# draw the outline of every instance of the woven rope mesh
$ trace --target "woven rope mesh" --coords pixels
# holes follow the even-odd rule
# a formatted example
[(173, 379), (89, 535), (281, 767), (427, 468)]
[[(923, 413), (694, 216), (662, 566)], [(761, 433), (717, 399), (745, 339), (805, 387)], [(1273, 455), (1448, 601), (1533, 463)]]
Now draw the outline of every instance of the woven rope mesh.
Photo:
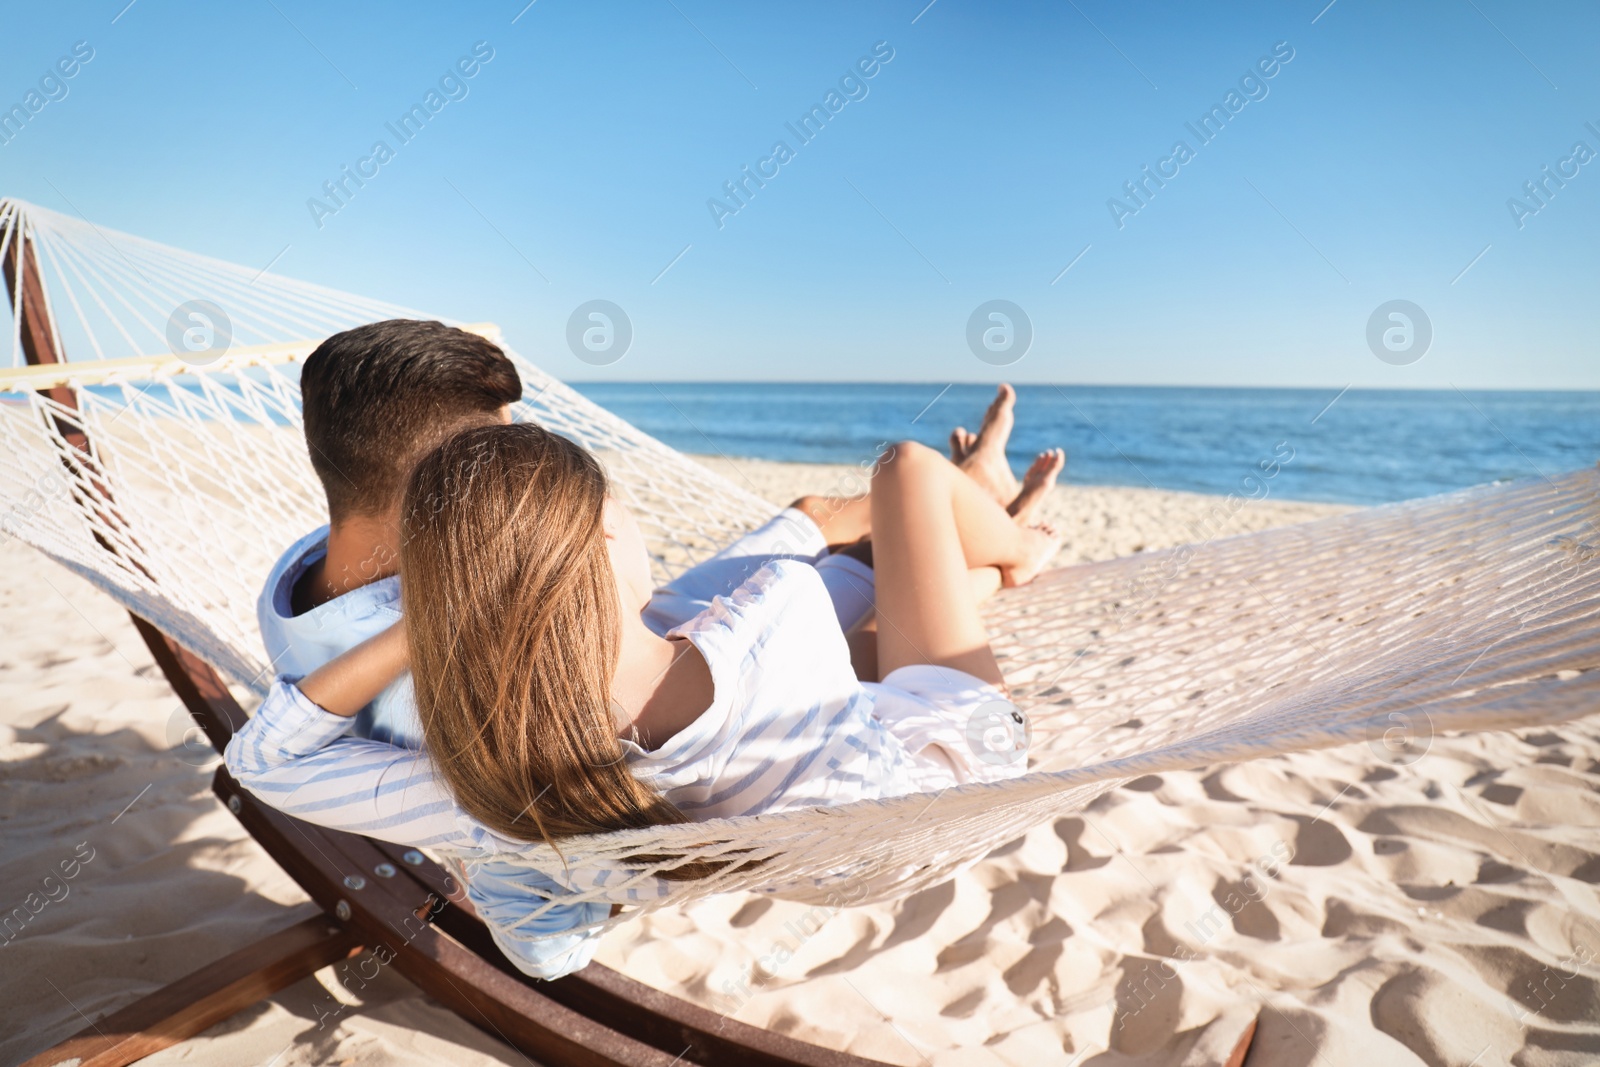
[[(625, 870), (606, 889), (640, 886), (641, 906), (612, 921), (726, 890), (766, 890), (801, 899), (865, 901), (902, 895), (938, 882), (1038, 823), (1077, 809), (1114, 785), (1140, 775), (1365, 740), (1380, 754), (1416, 759), (1435, 732), (1551, 723), (1600, 709), (1600, 478), (1593, 469), (1381, 507), (1308, 524), (1053, 572), (991, 601), (987, 618), (1015, 699), (1031, 716), (1030, 774), (1013, 781), (883, 801), (568, 840), (562, 857), (530, 845), (530, 864)], [(256, 593), (277, 554), (325, 518), (301, 434), (296, 364), (327, 333), (375, 319), (416, 313), (215, 262), (7, 201), (0, 205), (1, 252), (22, 276), (19, 233), (34, 247), (61, 355), (82, 353), (70, 392), (48, 396), (18, 383), (0, 392), (0, 527), (76, 571), (259, 695), (272, 679), (253, 620)], [(771, 515), (773, 507), (643, 434), (513, 354), (526, 386), (516, 417), (536, 420), (596, 450), (638, 515), (663, 578)], [(208, 292), (236, 318), (236, 343), (292, 348), (257, 355), (236, 350), (202, 369), (169, 358), (118, 368), (98, 361), (164, 350), (167, 310)], [(655, 874), (687, 858), (728, 860), (720, 872), (657, 896)], [(13, 366), (22, 363), (20, 323), (12, 316)]]

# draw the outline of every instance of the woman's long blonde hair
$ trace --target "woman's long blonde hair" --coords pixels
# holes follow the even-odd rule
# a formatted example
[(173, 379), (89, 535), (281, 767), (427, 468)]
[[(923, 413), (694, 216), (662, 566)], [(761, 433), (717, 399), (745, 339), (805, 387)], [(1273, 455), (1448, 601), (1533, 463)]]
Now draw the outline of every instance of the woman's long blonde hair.
[[(594, 456), (573, 442), (530, 423), (481, 427), (460, 432), (422, 460), (411, 475), (404, 503), (400, 568), (410, 659), (425, 742), (457, 803), (476, 819), (503, 836), (558, 845), (563, 837), (688, 821), (684, 813), (633, 776), (624, 758), (611, 708), (611, 685), (619, 650), (619, 603), (602, 522), (608, 480)], [(686, 864), (662, 876), (698, 877), (697, 864)]]

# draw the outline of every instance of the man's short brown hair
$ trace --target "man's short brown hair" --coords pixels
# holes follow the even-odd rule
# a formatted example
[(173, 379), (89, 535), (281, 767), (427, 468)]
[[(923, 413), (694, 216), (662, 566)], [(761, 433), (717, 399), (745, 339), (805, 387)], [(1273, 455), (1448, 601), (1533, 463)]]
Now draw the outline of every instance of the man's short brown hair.
[(516, 368), (497, 345), (478, 335), (433, 321), (394, 319), (361, 326), (327, 338), (304, 363), (301, 376), (304, 428), (312, 464), (324, 487), (331, 521), (384, 514), (400, 501), (411, 468), (419, 458), (458, 430), (496, 420), (501, 407), (520, 399), (522, 388)]

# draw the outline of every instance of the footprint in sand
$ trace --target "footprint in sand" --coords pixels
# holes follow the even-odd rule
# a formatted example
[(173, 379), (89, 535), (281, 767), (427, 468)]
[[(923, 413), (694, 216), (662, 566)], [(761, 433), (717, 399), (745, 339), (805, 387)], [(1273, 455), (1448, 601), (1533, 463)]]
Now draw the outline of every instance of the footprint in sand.
[(1177, 1031), (1185, 983), (1168, 961), (1131, 956), (1123, 960), (1121, 977), (1115, 993), (1115, 1017), (1111, 1027), (1110, 1044), (1112, 1051), (1131, 1056), (1147, 1055), (1166, 1046)]
[(1377, 1028), (1405, 1045), (1430, 1067), (1450, 1067), (1471, 1062), (1478, 1055), (1480, 1064), (1494, 1061), (1482, 1056), (1484, 1050), (1500, 1050), (1499, 1062), (1506, 1062), (1505, 1056), (1523, 1045), (1518, 1024), (1502, 1009), (1485, 1001), (1460, 982), (1432, 969), (1407, 970), (1386, 982), (1372, 998), (1371, 1017)]
[(1473, 966), (1481, 980), (1522, 1006), (1526, 1015), (1536, 1015), (1548, 1023), (1569, 1024), (1600, 1022), (1600, 982), (1591, 976), (1600, 961), (1591, 948), (1580, 946), (1579, 952), (1542, 959), (1520, 948), (1507, 945), (1463, 945), (1456, 946), (1456, 952)]
[(1289, 862), (1295, 866), (1332, 866), (1343, 863), (1353, 855), (1353, 849), (1341, 831), (1329, 820), (1300, 815), (1289, 815), (1300, 826), (1293, 843), (1293, 857)]
[(1233, 881), (1220, 878), (1212, 888), (1212, 898), (1231, 918), (1234, 930), (1242, 935), (1268, 941), (1280, 940), (1281, 932), (1277, 917), (1265, 902), (1262, 883), (1252, 880)]

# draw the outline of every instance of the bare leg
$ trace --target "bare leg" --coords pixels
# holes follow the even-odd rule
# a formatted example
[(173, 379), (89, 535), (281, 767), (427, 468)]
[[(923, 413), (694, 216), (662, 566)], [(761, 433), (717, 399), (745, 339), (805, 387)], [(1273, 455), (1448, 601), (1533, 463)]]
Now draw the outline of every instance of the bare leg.
[[(871, 527), (869, 494), (853, 497), (806, 496), (792, 503), (790, 507), (803, 511), (817, 523), (831, 547), (854, 543), (870, 535)], [(996, 497), (1013, 517), (1025, 523), (1037, 521), (1042, 505), (1067, 463), (1063, 449), (1056, 448), (1038, 454), (1013, 497), (1006, 501)], [(974, 477), (969, 460), (953, 459), (956, 465), (990, 494), (995, 495), (990, 482), (983, 477)], [(952, 431), (952, 455), (971, 455), (953, 442), (961, 435), (975, 442), (976, 436), (959, 429)]]
[(968, 570), (969, 587), (974, 604), (981, 604), (996, 594), (1004, 585), (1003, 577), (997, 566), (986, 566)]
[[(846, 635), (853, 669), (858, 679), (865, 681), (876, 681), (881, 679), (877, 655), (878, 617), (875, 610), (858, 626)], [(1002, 588), (1002, 577), (997, 567), (984, 567), (967, 570), (973, 604), (982, 604)]]
[(878, 681), (881, 677), (879, 670), (877, 656), (877, 617), (875, 612), (859, 626), (846, 635), (846, 641), (849, 649), (852, 667), (857, 678), (863, 681)]
[(803, 496), (788, 506), (806, 514), (819, 527), (828, 546), (834, 546), (854, 543), (869, 535), (871, 530), (871, 514), (868, 494), (856, 496)]
[(952, 462), (959, 466), (963, 464), (977, 444), (977, 435), (959, 426), (953, 429), (950, 435), (950, 457)]
[(1066, 459), (1064, 450), (1057, 448), (1039, 454), (1026, 473), (1019, 493), (1007, 506), (1007, 511), (1015, 518), (1025, 523), (1034, 521), (1047, 496), (1065, 465)]
[(1019, 493), (1019, 485), (1011, 471), (1005, 454), (1014, 423), (1015, 390), (1008, 384), (1002, 383), (997, 389), (996, 396), (987, 409), (978, 433), (974, 434), (961, 427), (955, 427), (950, 436), (951, 460), (1003, 505), (1012, 501)]
[(883, 675), (913, 663), (953, 667), (996, 685), (1005, 685), (978, 613), (968, 571), (974, 568), (997, 567), (1007, 585), (1030, 581), (1059, 546), (1059, 539), (1049, 532), (1020, 525), (992, 497), (936, 452), (911, 441), (897, 445), (892, 459), (878, 468), (871, 493), (879, 634), (877, 644), (878, 668)]
[[(1015, 390), (1002, 382), (984, 416), (978, 434), (957, 426), (950, 434), (951, 461), (1020, 521), (1030, 522), (1065, 464), (1065, 454), (1057, 449), (1038, 455), (1022, 484), (1011, 473), (1006, 452), (1014, 424)], [(818, 525), (830, 547), (852, 544), (872, 534), (869, 494), (853, 496), (807, 495), (789, 505), (807, 514)]]

